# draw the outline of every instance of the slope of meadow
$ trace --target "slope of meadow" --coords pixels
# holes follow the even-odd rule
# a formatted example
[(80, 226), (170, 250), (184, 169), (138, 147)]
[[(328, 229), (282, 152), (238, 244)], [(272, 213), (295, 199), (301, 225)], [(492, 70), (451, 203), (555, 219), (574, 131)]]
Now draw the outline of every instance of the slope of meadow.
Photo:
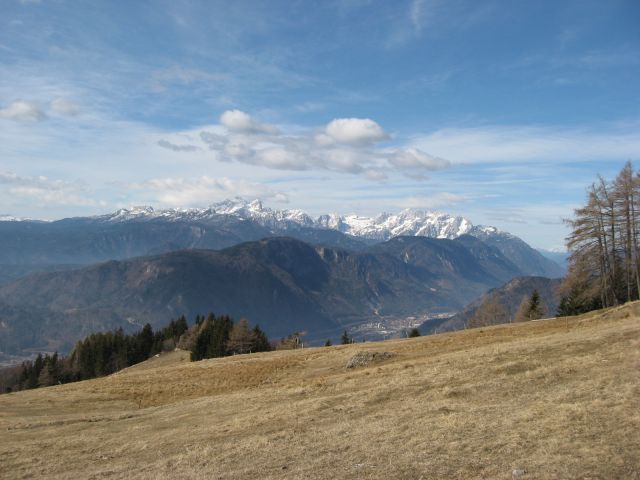
[[(640, 302), (579, 317), (500, 326), (412, 339), (240, 356), (189, 363), (186, 352), (174, 352), (102, 379), (0, 396), (0, 478), (160, 478), (183, 479), (345, 478), (350, 479), (510, 478), (515, 467), (528, 470), (522, 478), (589, 478), (593, 479), (640, 478)], [(347, 370), (344, 365), (358, 350), (395, 352), (395, 357), (369, 366)]]

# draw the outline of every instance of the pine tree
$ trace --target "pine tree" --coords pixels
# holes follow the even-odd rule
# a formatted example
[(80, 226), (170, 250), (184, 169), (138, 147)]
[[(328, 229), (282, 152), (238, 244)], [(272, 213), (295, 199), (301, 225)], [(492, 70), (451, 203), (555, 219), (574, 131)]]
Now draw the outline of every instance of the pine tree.
[(539, 293), (537, 289), (534, 289), (533, 293), (532, 293), (527, 314), (529, 320), (534, 320), (542, 318), (546, 313)]
[(413, 328), (409, 331), (408, 336), (408, 338), (414, 338), (422, 336), (417, 328)]
[(332, 342), (331, 339), (327, 339), (327, 341), (325, 343), (325, 347), (327, 347), (332, 346)]
[(141, 331), (138, 336), (139, 341), (138, 348), (138, 362), (148, 359), (151, 353), (153, 346), (154, 336), (152, 328), (149, 323), (146, 323)]
[(525, 296), (522, 301), (519, 307), (514, 322), (521, 322), (539, 319), (543, 317), (546, 313), (544, 305), (537, 289), (533, 290), (531, 297)]
[(229, 339), (230, 333), (233, 327), (233, 322), (230, 317), (225, 315), (217, 318), (213, 321), (211, 333), (211, 341), (206, 353), (206, 358), (221, 357), (227, 355), (227, 346)]
[(181, 335), (185, 333), (188, 329), (188, 323), (186, 318), (183, 314), (176, 322), (175, 329), (173, 335), (176, 341), (178, 340)]
[(253, 343), (252, 352), (262, 352), (271, 351), (272, 348), (267, 336), (260, 328), (257, 324), (252, 331), (252, 339)]
[(341, 338), (341, 343), (342, 345), (349, 344), (353, 343), (353, 338), (349, 336), (346, 330), (345, 330), (342, 335)]
[(211, 313), (208, 318), (200, 322), (199, 326), (195, 335), (195, 340), (193, 348), (191, 352), (191, 360), (196, 361), (208, 358), (208, 352), (210, 348), (213, 326), (215, 318)]

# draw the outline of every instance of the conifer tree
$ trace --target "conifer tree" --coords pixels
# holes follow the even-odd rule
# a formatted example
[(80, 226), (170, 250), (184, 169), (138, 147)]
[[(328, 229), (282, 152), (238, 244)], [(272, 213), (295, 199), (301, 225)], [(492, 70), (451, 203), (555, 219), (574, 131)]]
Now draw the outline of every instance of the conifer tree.
[(270, 351), (272, 348), (267, 336), (260, 328), (257, 324), (252, 331), (252, 337), (253, 343), (252, 352), (263, 352)]
[(230, 317), (225, 315), (215, 319), (212, 324), (211, 335), (211, 339), (207, 353), (207, 358), (220, 357), (227, 355), (227, 346), (229, 339), (230, 333), (233, 327), (233, 322)]
[(191, 360), (195, 361), (210, 357), (208, 357), (208, 352), (210, 348), (213, 327), (213, 323), (215, 319), (214, 315), (210, 314), (207, 318), (200, 323), (196, 335), (196, 339), (191, 354)]
[(544, 305), (537, 289), (534, 289), (530, 297), (525, 296), (522, 301), (516, 314), (515, 320), (513, 321), (520, 322), (534, 320), (542, 318), (546, 313)]
[(417, 328), (413, 328), (409, 331), (408, 336), (408, 338), (414, 338), (422, 336)]
[(533, 320), (542, 318), (545, 314), (545, 309), (544, 309), (540, 295), (536, 288), (532, 293), (527, 314), (529, 320)]

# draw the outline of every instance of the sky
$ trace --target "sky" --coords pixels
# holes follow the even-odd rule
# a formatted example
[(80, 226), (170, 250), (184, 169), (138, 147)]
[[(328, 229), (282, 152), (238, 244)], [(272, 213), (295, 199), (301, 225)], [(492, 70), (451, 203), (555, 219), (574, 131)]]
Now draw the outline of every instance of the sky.
[(0, 214), (43, 219), (99, 214), (134, 205), (169, 207), (204, 207), (227, 198), (261, 199), (272, 208), (300, 208), (313, 215), (331, 212), (366, 215), (416, 208), (467, 216), (474, 224), (492, 225), (518, 235), (536, 248), (562, 249), (567, 230), (562, 220), (585, 201), (587, 187), (600, 175), (612, 179), (628, 159), (640, 166), (640, 4), (637, 0), (523, 1), (398, 0), (290, 1), (131, 1), (0, 0)]

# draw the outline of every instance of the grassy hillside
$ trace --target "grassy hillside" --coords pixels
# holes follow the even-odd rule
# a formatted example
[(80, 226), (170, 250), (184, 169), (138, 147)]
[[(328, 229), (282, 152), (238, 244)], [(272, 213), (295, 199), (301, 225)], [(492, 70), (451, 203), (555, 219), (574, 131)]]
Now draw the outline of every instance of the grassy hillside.
[[(412, 339), (231, 357), (190, 363), (185, 352), (174, 352), (102, 379), (0, 396), (0, 478), (162, 478), (183, 479), (343, 478), (352, 479), (511, 478), (514, 468), (526, 468), (525, 479), (614, 478), (640, 478), (640, 302), (608, 311), (571, 318), (507, 325)], [(349, 371), (344, 365), (358, 351), (395, 352), (394, 358)]]

